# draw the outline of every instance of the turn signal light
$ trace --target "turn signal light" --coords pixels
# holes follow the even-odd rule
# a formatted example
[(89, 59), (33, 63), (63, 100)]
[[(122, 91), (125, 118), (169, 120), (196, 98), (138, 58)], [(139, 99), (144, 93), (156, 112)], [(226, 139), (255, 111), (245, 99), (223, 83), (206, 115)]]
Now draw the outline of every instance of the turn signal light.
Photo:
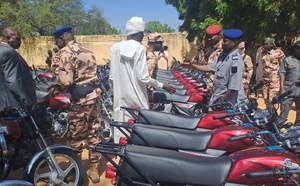
[(127, 137), (120, 137), (119, 140), (119, 144), (125, 145), (126, 143), (127, 145)]
[(116, 168), (112, 165), (107, 165), (106, 170), (105, 177), (109, 179), (114, 179), (114, 178), (116, 175)]
[(130, 124), (134, 124), (135, 123), (134, 119), (128, 119), (128, 123)]

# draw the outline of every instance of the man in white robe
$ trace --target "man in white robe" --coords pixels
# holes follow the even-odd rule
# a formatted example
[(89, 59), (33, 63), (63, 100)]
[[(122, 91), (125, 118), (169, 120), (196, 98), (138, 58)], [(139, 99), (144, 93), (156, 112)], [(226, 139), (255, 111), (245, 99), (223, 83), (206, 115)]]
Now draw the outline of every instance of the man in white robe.
[[(168, 83), (164, 84), (153, 79), (149, 76), (147, 63), (146, 58), (146, 54), (145, 47), (141, 44), (144, 34), (143, 35), (145, 24), (142, 18), (138, 17), (133, 17), (126, 23), (126, 28), (127, 40), (118, 42), (113, 45), (110, 50), (111, 54), (111, 59), (110, 80), (112, 87), (113, 91), (114, 103), (114, 120), (116, 121), (127, 122), (130, 116), (126, 111), (120, 109), (120, 107), (138, 108), (149, 109), (149, 104), (146, 86), (148, 84), (155, 87), (162, 88), (171, 93), (175, 93), (175, 88)], [(114, 142), (119, 144), (119, 138), (124, 135), (117, 129), (114, 129)]]

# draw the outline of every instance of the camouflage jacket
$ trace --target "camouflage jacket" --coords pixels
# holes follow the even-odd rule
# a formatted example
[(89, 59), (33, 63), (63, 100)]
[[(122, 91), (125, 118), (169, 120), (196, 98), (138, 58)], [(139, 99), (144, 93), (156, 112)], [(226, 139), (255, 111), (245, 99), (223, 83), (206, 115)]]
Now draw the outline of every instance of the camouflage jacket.
[(252, 60), (250, 56), (244, 53), (243, 55), (242, 53), (243, 60), (244, 58), (245, 70), (243, 76), (243, 83), (245, 83), (249, 84), (253, 74), (253, 65)]
[(269, 51), (265, 54), (263, 56), (261, 60), (263, 69), (264, 70), (263, 75), (263, 79), (268, 80), (268, 79), (272, 79), (273, 76), (278, 76), (278, 71), (281, 63), (285, 57), (285, 56), (282, 50), (280, 49), (271, 49), (273, 50)]
[(157, 57), (152, 49), (150, 49), (147, 45), (146, 48), (147, 56), (146, 56), (148, 68), (149, 74), (153, 79), (156, 79), (158, 68), (158, 61), (159, 57)]
[[(94, 55), (90, 50), (79, 44), (74, 41), (71, 41), (63, 48), (59, 50), (55, 56), (58, 63), (58, 67), (54, 68), (58, 78), (57, 85), (59, 85), (61, 91), (66, 91), (69, 86), (73, 85), (77, 86), (81, 85), (85, 87), (91, 84), (99, 84), (99, 80), (96, 72), (97, 70), (96, 59)], [(85, 97), (79, 100), (79, 102), (85, 102), (100, 96), (101, 90), (98, 88), (92, 92)]]

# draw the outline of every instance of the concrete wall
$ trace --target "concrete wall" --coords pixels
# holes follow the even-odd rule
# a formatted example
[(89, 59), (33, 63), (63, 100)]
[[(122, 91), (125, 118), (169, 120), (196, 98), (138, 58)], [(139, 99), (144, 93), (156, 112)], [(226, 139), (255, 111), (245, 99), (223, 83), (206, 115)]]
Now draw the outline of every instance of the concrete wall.
[[(45, 67), (47, 66), (45, 62), (47, 55), (47, 50), (51, 50), (55, 47), (53, 37), (49, 36), (49, 37), (42, 36), (40, 37), (33, 37), (22, 39), (22, 44), (18, 52), (20, 53), (30, 66), (34, 65), (37, 67)], [(75, 35), (77, 41), (93, 51), (95, 55), (97, 60), (97, 64), (105, 64), (107, 59), (110, 59), (110, 47), (116, 42), (126, 39), (126, 35), (91, 35), (87, 36), (81, 35)], [(188, 59), (193, 59), (196, 51), (194, 43), (189, 43), (187, 39), (186, 40), (187, 33), (183, 33), (177, 32), (178, 33), (163, 34), (164, 40), (165, 40), (164, 45), (168, 45), (169, 63), (170, 66), (173, 57), (174, 57), (181, 62), (185, 56)], [(147, 46), (146, 45), (147, 41), (146, 35), (143, 40), (143, 45)]]

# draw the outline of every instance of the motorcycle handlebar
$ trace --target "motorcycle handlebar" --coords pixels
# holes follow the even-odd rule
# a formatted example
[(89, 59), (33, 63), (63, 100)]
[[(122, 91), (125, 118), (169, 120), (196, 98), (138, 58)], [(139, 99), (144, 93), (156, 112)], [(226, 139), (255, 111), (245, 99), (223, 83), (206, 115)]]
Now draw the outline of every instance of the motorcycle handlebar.
[(272, 170), (268, 171), (254, 172), (252, 172), (246, 173), (246, 177), (249, 178), (265, 177), (273, 177), (277, 174), (274, 173), (274, 170)]
[(250, 131), (246, 133), (246, 134), (238, 136), (235, 136), (228, 139), (228, 142), (231, 142), (243, 139), (250, 138), (255, 138), (257, 135), (258, 134), (254, 131)]
[(273, 170), (264, 171), (256, 172), (249, 172), (244, 175), (248, 178), (266, 177), (272, 177), (283, 178), (287, 178), (294, 174), (300, 174), (300, 169), (295, 169), (291, 170), (287, 168), (283, 167), (278, 167), (280, 168), (276, 168)]
[(214, 116), (213, 119), (222, 119), (236, 116), (236, 115), (240, 113), (234, 113), (232, 114), (227, 114), (218, 116)]
[(289, 90), (280, 95), (274, 97), (267, 105), (278, 103), (280, 103), (282, 99), (283, 99), (287, 96), (292, 93), (292, 90)]
[(239, 140), (248, 138), (248, 136), (246, 133), (245, 135), (237, 136), (232, 137), (228, 139), (228, 142), (238, 141)]
[(218, 103), (211, 104), (206, 106), (206, 107), (210, 107), (223, 106), (228, 106), (228, 104), (230, 108), (234, 108), (233, 104), (230, 102), (216, 102)]

